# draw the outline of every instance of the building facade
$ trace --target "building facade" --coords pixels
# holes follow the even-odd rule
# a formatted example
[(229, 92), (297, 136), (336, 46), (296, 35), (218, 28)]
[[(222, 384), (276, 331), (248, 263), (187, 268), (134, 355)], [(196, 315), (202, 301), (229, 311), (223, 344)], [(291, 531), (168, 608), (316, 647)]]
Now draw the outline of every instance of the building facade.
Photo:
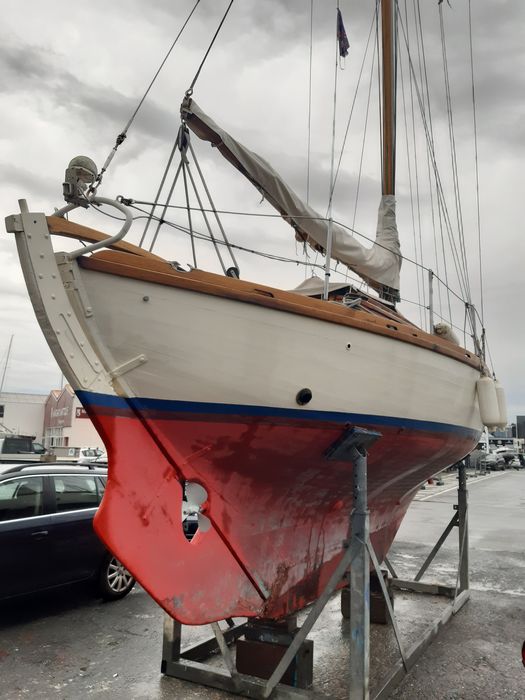
[(42, 442), (45, 406), (48, 396), (44, 394), (26, 394), (20, 393), (2, 392), (0, 395), (0, 433), (32, 436), (38, 442)]
[(48, 450), (53, 452), (59, 457), (77, 457), (79, 448), (90, 447), (105, 450), (103, 443), (87, 414), (70, 386), (66, 385), (62, 390), (54, 390), (50, 392), (45, 405), (44, 422), (44, 445)]

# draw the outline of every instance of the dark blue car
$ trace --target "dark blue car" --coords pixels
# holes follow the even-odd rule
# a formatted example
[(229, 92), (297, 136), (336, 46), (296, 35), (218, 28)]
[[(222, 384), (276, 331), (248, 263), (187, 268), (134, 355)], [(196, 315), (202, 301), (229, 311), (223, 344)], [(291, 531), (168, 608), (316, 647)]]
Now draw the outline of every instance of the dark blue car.
[(107, 551), (94, 532), (92, 521), (105, 489), (107, 470), (98, 466), (57, 463), (25, 464), (0, 464), (0, 600), (63, 585), (92, 579), (97, 585), (99, 594), (107, 600), (123, 598), (136, 584), (131, 575), (113, 555)]

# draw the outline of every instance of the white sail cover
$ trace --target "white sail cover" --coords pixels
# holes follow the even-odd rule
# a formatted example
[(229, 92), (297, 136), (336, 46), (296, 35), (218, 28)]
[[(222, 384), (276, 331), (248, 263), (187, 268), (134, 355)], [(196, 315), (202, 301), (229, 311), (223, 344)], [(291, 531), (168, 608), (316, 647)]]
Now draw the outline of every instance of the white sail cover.
[[(324, 253), (326, 249), (328, 230), (328, 221), (300, 199), (271, 166), (262, 158), (242, 145), (220, 127), (198, 107), (194, 100), (187, 97), (181, 107), (181, 115), (189, 127), (199, 138), (209, 141), (228, 160), (254, 184), (261, 193), (294, 229), (299, 240), (307, 241), (313, 247)], [(371, 248), (364, 247), (344, 228), (336, 223), (332, 223), (332, 246), (331, 257), (346, 265), (381, 293), (397, 296), (401, 263), (401, 255), (395, 215), (395, 196), (383, 195), (379, 208), (376, 238)]]

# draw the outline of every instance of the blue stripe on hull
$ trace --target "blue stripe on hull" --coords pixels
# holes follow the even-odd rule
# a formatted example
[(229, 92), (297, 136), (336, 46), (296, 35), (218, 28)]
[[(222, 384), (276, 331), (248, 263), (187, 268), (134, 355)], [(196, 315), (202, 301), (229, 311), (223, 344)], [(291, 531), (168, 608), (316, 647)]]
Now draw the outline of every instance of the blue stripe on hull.
[(179, 413), (198, 415), (218, 415), (246, 417), (284, 418), (298, 420), (325, 422), (346, 423), (396, 427), (428, 432), (453, 433), (474, 439), (481, 434), (481, 430), (476, 430), (466, 427), (443, 423), (387, 416), (287, 408), (232, 404), (197, 402), (142, 398), (126, 398), (85, 391), (76, 391), (78, 396), (83, 405), (123, 411), (154, 411), (168, 414)]

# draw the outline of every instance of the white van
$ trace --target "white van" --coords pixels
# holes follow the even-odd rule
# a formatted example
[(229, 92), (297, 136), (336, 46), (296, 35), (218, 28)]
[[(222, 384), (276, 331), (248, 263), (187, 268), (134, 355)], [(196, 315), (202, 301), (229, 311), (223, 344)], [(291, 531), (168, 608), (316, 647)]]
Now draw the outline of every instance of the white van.
[(81, 447), (79, 451), (78, 460), (79, 464), (98, 462), (107, 462), (107, 457), (105, 452), (101, 449), (97, 447)]

